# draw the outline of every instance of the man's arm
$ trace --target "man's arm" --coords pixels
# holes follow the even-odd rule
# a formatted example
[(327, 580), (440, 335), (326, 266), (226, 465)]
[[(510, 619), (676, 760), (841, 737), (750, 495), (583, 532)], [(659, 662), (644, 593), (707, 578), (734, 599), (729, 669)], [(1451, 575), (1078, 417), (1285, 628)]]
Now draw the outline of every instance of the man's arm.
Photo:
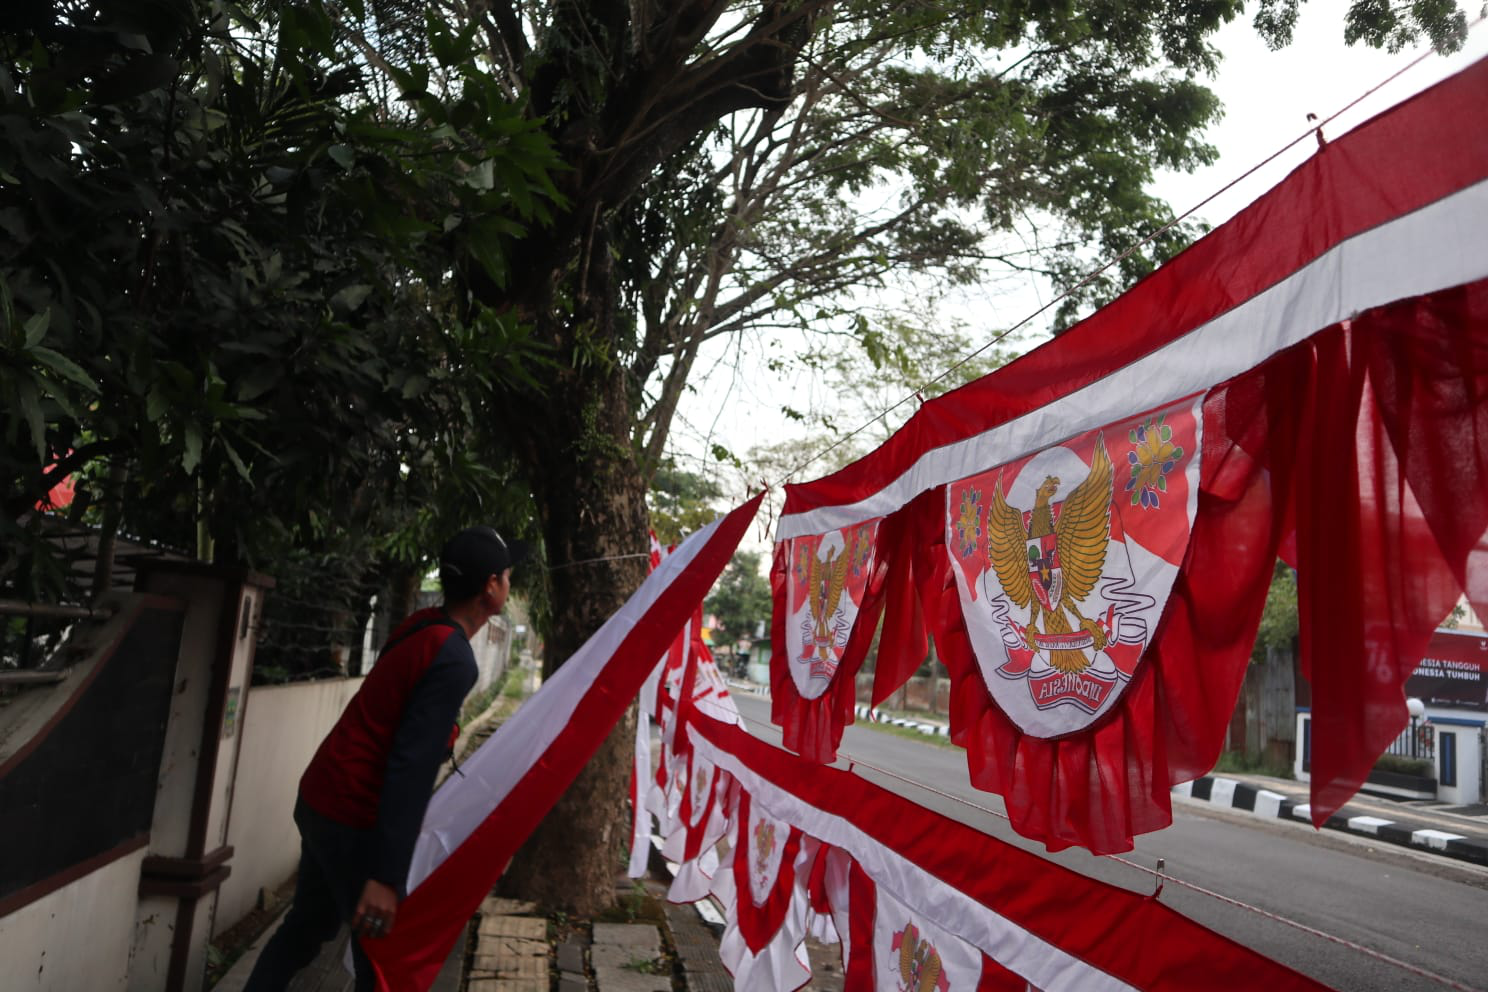
[(461, 634), (452, 632), (411, 692), (392, 743), (379, 804), (374, 855), (369, 877), (402, 895), (415, 843), (441, 762), (447, 754), (450, 735), (462, 705), (478, 674), (470, 646)]

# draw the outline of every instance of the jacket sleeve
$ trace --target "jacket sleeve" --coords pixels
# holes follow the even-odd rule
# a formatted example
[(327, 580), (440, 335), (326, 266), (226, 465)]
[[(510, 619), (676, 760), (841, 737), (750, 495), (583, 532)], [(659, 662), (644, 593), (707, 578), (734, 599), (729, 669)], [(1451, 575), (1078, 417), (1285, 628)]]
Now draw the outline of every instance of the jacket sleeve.
[(457, 632), (451, 632), (409, 695), (390, 750), (378, 812), (371, 877), (393, 888), (403, 897), (413, 851), (440, 764), (447, 754), (450, 734), (465, 698), (477, 678), (477, 668), (468, 642)]

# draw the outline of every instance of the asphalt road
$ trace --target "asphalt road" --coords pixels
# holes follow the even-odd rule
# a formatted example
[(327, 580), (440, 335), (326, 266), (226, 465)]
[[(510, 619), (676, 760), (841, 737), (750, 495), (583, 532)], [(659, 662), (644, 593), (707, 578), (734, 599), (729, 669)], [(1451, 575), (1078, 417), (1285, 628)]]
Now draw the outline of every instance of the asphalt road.
[[(1172, 907), (1227, 936), (1345, 992), (1412, 992), (1447, 988), (1488, 989), (1488, 871), (1451, 860), (1331, 832), (1318, 832), (1299, 822), (1268, 820), (1198, 804), (1184, 804), (1175, 797), (1173, 824), (1165, 830), (1137, 838), (1135, 851), (1122, 857), (1151, 868), (1160, 856), (1169, 875), (1267, 912), (1386, 955), (1457, 983), (1454, 987), (1375, 958), (1356, 949), (1169, 882), (1160, 897)], [(927, 743), (856, 725), (847, 728), (840, 753), (857, 759), (856, 772), (929, 807), (1094, 878), (1142, 892), (1152, 892), (1152, 877), (1113, 860), (1078, 851), (1050, 855), (1038, 844), (1017, 836), (999, 815), (1002, 799), (967, 786), (964, 752), (956, 748)], [(751, 696), (734, 695), (752, 733), (778, 745), (779, 731), (769, 724), (769, 702)], [(928, 784), (957, 799), (947, 799), (905, 782), (903, 778)], [(904, 778), (882, 775), (864, 766), (879, 767)]]

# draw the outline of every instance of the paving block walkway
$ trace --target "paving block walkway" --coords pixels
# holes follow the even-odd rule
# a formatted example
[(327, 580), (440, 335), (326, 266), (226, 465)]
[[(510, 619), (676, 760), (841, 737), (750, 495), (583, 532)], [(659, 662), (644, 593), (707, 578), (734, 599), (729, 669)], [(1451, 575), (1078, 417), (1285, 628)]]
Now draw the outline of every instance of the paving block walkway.
[(549, 992), (551, 984), (550, 943), (546, 918), (532, 915), (536, 912), (536, 905), (492, 896), (483, 901), (476, 924), (476, 945), (467, 978), (466, 992)]
[(671, 966), (663, 956), (660, 932), (655, 925), (639, 923), (595, 923), (593, 929), (590, 952), (596, 987), (602, 992), (668, 992), (672, 989)]

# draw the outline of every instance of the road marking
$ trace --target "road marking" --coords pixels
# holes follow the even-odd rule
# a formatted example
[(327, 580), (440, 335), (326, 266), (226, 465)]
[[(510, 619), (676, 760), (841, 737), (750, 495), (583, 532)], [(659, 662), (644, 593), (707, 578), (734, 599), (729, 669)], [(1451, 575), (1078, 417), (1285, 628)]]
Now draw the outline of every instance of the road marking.
[(1459, 835), (1432, 829), (1415, 830), (1411, 836), (1412, 844), (1427, 846), (1437, 850), (1445, 850), (1448, 841), (1466, 839), (1464, 835)]
[(1380, 827), (1391, 825), (1394, 821), (1366, 815), (1350, 817), (1347, 824), (1350, 830), (1378, 835)]

